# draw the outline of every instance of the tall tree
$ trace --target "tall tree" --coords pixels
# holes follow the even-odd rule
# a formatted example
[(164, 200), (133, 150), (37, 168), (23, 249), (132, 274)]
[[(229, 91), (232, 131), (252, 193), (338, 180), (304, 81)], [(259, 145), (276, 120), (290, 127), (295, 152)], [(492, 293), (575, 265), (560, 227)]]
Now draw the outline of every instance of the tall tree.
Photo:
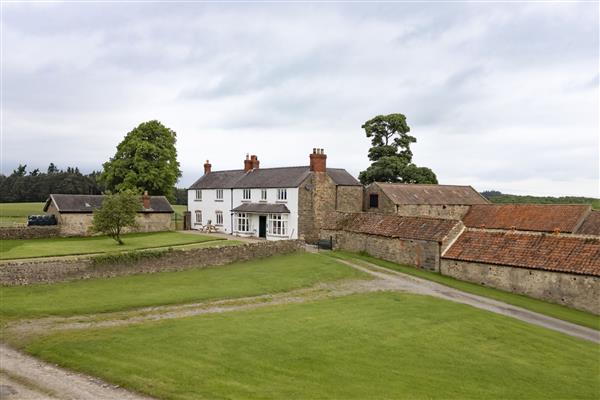
[(368, 155), (373, 164), (359, 174), (359, 179), (364, 185), (375, 181), (386, 182), (419, 183), (428, 183), (437, 184), (437, 178), (434, 172), (429, 168), (416, 166), (412, 161), (413, 154), (409, 145), (416, 142), (416, 138), (408, 134), (410, 129), (403, 114), (379, 115), (367, 121), (362, 125), (367, 137), (371, 139), (372, 146), (369, 150)]
[(123, 141), (118, 145), (116, 155), (103, 165), (104, 169), (100, 179), (109, 191), (120, 191), (128, 189), (140, 192), (147, 191), (152, 195), (166, 195), (171, 201), (175, 200), (174, 186), (181, 175), (175, 146), (176, 140), (176, 133), (156, 120), (152, 120), (141, 124), (126, 135)]

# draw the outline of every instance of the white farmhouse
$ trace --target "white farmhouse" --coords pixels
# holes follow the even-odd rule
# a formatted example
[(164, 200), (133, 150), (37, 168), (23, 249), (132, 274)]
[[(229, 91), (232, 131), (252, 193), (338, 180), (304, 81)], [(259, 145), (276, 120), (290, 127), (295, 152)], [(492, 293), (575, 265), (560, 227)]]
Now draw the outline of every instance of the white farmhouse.
[(308, 166), (259, 169), (260, 162), (255, 155), (245, 157), (243, 170), (212, 171), (208, 160), (204, 166), (204, 175), (188, 189), (188, 209), (191, 213), (192, 229), (200, 229), (209, 224), (215, 226), (219, 232), (236, 235), (260, 237), (272, 240), (302, 238), (309, 242), (317, 241), (320, 227), (335, 211), (360, 212), (362, 207), (362, 185), (344, 169), (326, 168), (326, 156), (322, 149), (313, 149)]

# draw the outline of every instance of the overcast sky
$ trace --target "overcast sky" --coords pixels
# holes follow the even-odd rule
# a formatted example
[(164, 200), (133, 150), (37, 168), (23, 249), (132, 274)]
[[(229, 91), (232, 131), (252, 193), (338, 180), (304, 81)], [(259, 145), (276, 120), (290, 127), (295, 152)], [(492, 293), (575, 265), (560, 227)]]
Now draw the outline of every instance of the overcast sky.
[(496, 189), (506, 193), (552, 195), (599, 195), (599, 3), (328, 3), (249, 3), (245, 4), (155, 3), (61, 3), (42, 4), (3, 4), (2, 48), (2, 173), (10, 173), (20, 162), (44, 170), (51, 161), (60, 167), (75, 166), (89, 172), (110, 158), (124, 135), (140, 123), (155, 118), (177, 132), (178, 157), (183, 171), (179, 186), (188, 186), (202, 174), (202, 164), (209, 158), (214, 170), (242, 168), (245, 153), (257, 154), (263, 167), (306, 165), (313, 146), (326, 149), (328, 166), (346, 168), (355, 176), (369, 165), (367, 157), (369, 142), (360, 125), (377, 114), (404, 113), (417, 141), (413, 146), (416, 164), (432, 168), (442, 184), (471, 184), (478, 190)]

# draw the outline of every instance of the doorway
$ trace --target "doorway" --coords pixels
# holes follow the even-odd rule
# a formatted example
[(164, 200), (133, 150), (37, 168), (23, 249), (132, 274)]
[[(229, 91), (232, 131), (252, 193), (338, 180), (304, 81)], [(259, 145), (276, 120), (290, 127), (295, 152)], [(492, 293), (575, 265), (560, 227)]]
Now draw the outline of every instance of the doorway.
[(259, 237), (266, 238), (266, 233), (267, 217), (265, 216), (259, 216)]

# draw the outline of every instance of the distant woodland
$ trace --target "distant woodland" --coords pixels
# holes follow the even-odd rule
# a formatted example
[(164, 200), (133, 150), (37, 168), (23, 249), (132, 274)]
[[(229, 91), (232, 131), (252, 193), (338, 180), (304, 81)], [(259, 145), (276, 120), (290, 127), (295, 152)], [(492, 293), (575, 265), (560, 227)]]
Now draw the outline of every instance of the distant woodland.
[(600, 199), (588, 197), (570, 196), (555, 197), (549, 196), (539, 196), (521, 195), (505, 194), (498, 191), (484, 191), (480, 193), (493, 203), (526, 203), (549, 204), (591, 204), (593, 208), (600, 209)]

